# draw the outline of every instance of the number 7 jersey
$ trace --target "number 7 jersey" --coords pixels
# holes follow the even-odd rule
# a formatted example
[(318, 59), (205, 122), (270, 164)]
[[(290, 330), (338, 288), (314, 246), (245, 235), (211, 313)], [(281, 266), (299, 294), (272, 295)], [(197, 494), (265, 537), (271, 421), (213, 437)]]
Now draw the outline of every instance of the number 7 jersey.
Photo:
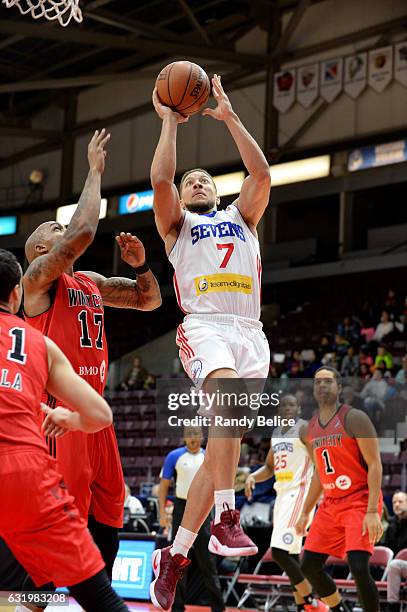
[(32, 317), (25, 316), (28, 323), (53, 340), (66, 355), (77, 374), (89, 383), (98, 393), (102, 394), (105, 385), (108, 362), (108, 353), (104, 327), (104, 311), (102, 299), (96, 283), (83, 273), (76, 272), (73, 277), (64, 273), (56, 280), (54, 294), (49, 309), (42, 314)]
[(176, 242), (169, 255), (169, 259), (174, 268), (174, 285), (178, 303), (185, 314), (230, 314), (259, 320), (260, 314), (261, 259), (258, 240), (246, 224), (236, 206), (232, 204), (225, 210), (216, 210), (206, 214), (193, 213), (186, 211), (181, 229)]

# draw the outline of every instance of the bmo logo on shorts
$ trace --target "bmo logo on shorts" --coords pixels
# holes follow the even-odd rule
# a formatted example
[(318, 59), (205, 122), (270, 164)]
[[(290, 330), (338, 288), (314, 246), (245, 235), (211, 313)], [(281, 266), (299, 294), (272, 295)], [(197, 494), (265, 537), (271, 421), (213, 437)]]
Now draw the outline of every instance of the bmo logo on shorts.
[(352, 483), (352, 482), (349, 476), (345, 475), (340, 475), (342, 476), (338, 476), (335, 482), (336, 487), (341, 490), (346, 490), (350, 488)]

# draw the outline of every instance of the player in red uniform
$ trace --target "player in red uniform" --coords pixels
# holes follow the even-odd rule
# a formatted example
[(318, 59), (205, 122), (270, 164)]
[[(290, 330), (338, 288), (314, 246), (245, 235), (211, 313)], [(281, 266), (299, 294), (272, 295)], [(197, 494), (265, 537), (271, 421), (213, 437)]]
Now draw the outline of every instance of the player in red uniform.
[[(306, 540), (302, 568), (303, 572), (324, 602), (337, 612), (344, 609), (340, 596), (333, 581), (322, 568), (329, 554), (343, 559), (346, 553), (350, 569), (357, 586), (360, 601), (365, 612), (377, 612), (379, 608), (378, 592), (369, 571), (369, 559), (375, 543), (380, 540), (383, 530), (381, 523), (382, 497), (381, 491), (382, 469), (377, 435), (369, 418), (364, 412), (339, 403), (341, 388), (341, 378), (339, 372), (331, 367), (323, 367), (316, 371), (314, 382), (314, 396), (318, 404), (318, 412), (308, 424), (307, 437), (313, 451), (316, 468), (304, 506), (303, 512), (296, 525), (297, 532), (304, 535), (310, 512), (323, 492), (323, 500), (312, 523)], [(295, 586), (301, 592), (302, 584)]]
[(90, 534), (56, 468), (54, 459), (50, 457), (41, 431), (40, 402), (45, 389), (61, 398), (67, 405), (75, 406), (75, 413), (60, 407), (53, 410), (43, 406), (46, 417), (43, 424), (44, 431), (51, 436), (58, 435), (64, 430), (81, 430), (85, 432), (96, 432), (112, 424), (112, 413), (106, 401), (75, 373), (68, 360), (54, 343), (15, 315), (20, 306), (22, 294), (21, 278), (22, 271), (14, 255), (0, 248), (0, 500), (0, 534), (18, 560), (29, 573), (38, 587), (51, 581), (57, 586), (70, 585), (71, 592), (84, 609), (110, 612), (128, 610), (110, 586), (102, 558)]
[[(145, 252), (142, 243), (134, 236), (122, 233), (116, 238), (123, 260), (133, 267), (137, 279), (107, 278), (93, 272), (73, 272), (73, 265), (92, 242), (97, 229), (101, 199), (100, 188), (106, 153), (104, 148), (110, 136), (103, 131), (95, 133), (88, 147), (89, 173), (76, 210), (67, 228), (56, 222), (46, 222), (39, 226), (26, 241), (26, 255), (30, 265), (24, 275), (24, 311), (28, 322), (53, 340), (64, 352), (77, 372), (100, 394), (104, 389), (108, 364), (108, 355), (104, 327), (104, 306), (150, 310), (157, 308), (161, 303), (160, 291), (156, 280), (145, 261)], [(59, 468), (70, 491), (74, 496), (82, 517), (89, 519), (89, 528), (103, 556), (110, 577), (118, 548), (118, 529), (123, 525), (124, 481), (115, 433), (113, 426), (87, 437), (80, 432), (70, 433), (57, 441), (56, 456)], [(52, 408), (57, 400), (49, 397), (48, 403)]]

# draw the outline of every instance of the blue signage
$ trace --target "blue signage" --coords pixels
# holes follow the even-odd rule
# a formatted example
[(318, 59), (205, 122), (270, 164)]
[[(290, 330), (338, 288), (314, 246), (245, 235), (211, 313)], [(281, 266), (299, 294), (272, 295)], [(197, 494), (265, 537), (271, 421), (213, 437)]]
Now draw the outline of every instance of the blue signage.
[(151, 559), (155, 546), (155, 541), (147, 540), (121, 540), (119, 550), (113, 568), (113, 576), (112, 585), (120, 597), (127, 599), (133, 599), (150, 600), (149, 588), (152, 578), (152, 572)]
[(153, 190), (149, 190), (147, 191), (140, 192), (124, 195), (119, 197), (119, 204), (118, 211), (120, 215), (129, 214), (153, 209)]
[(10, 235), (16, 233), (17, 225), (17, 217), (15, 216), (9, 216), (5, 217), (0, 217), (0, 235)]
[(396, 142), (372, 146), (363, 147), (351, 151), (348, 157), (348, 170), (350, 172), (381, 166), (388, 165), (407, 161), (407, 140), (401, 140)]

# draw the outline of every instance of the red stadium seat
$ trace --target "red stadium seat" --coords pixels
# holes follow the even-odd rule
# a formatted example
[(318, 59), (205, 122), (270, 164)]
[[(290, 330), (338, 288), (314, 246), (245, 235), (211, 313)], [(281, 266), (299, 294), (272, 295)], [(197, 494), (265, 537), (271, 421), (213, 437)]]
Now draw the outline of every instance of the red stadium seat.
[(238, 584), (246, 584), (245, 590), (240, 599), (237, 607), (240, 608), (249, 597), (259, 595), (267, 596), (264, 608), (265, 612), (273, 608), (277, 601), (283, 596), (292, 595), (292, 590), (289, 579), (286, 575), (276, 575), (260, 574), (263, 564), (274, 562), (273, 561), (271, 548), (268, 548), (254, 570), (253, 574), (240, 574), (237, 579)]

